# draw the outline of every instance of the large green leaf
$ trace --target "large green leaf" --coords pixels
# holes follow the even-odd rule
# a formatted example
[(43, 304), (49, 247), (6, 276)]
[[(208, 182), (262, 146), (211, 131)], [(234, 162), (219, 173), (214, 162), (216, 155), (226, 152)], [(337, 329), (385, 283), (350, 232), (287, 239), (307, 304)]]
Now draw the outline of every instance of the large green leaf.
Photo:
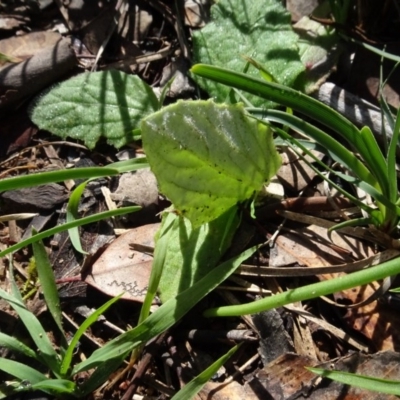
[[(33, 253), (35, 258), (36, 268), (39, 278), (45, 301), (50, 312), (59, 329), (62, 336), (62, 347), (66, 345), (67, 341), (64, 335), (64, 330), (62, 324), (62, 315), (59, 296), (58, 297), (58, 292), (54, 274), (46, 249), (42, 241), (37, 241), (32, 244)], [(37, 232), (33, 228), (32, 233), (34, 236)]]
[(234, 207), (216, 219), (199, 227), (194, 229), (188, 219), (174, 215), (175, 218), (168, 239), (164, 261), (162, 276), (159, 285), (159, 294), (163, 303), (191, 286), (202, 278), (215, 267), (230, 244), (239, 222), (237, 211), (237, 207)]
[(81, 74), (49, 89), (46, 93), (36, 98), (31, 111), (31, 119), (42, 129), (47, 130), (63, 138), (69, 137), (82, 140), (89, 148), (93, 148), (101, 137), (106, 138), (108, 142), (118, 148), (133, 140), (133, 131), (144, 116), (158, 109), (158, 101), (151, 88), (137, 76), (129, 75), (119, 71), (114, 70)]
[[(209, 64), (227, 68), (237, 72), (243, 72), (246, 66), (245, 56), (250, 57), (266, 69), (274, 78), (277, 82), (291, 87), (295, 86), (295, 81), (304, 70), (297, 47), (298, 37), (292, 30), (290, 15), (278, 0), (221, 0), (211, 7), (211, 21), (201, 30), (193, 33), (193, 52), (195, 62)], [(196, 77), (196, 80), (204, 90), (220, 101), (224, 101), (228, 95), (230, 89), (219, 84)], [(266, 105), (265, 101), (255, 97), (251, 97), (251, 102), (256, 106)], [(257, 69), (251, 67), (247, 73), (258, 78), (260, 75)]]
[(105, 344), (102, 348), (96, 350), (90, 357), (74, 367), (72, 375), (89, 369), (110, 361), (122, 355), (126, 355), (135, 348), (148, 341), (166, 330), (178, 321), (206, 295), (232, 274), (244, 260), (248, 258), (259, 248), (255, 246), (246, 250), (239, 255), (220, 264), (199, 281), (195, 283), (192, 287), (182, 292), (174, 298), (171, 298), (139, 325)]
[(261, 189), (262, 185), (274, 175), (280, 164), (281, 160), (274, 146), (271, 132), (266, 126), (247, 116), (242, 105), (218, 105), (210, 101), (182, 101), (164, 108), (144, 119), (142, 123), (142, 138), (148, 161), (159, 182), (160, 189), (172, 202), (177, 210), (191, 221), (194, 228), (213, 220), (238, 203), (251, 198), (253, 194)]

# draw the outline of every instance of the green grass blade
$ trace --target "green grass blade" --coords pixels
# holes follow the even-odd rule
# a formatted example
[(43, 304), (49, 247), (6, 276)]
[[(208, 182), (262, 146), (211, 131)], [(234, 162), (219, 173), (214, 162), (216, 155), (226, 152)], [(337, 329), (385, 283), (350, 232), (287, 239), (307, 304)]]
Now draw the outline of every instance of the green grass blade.
[[(67, 207), (66, 218), (66, 222), (70, 223), (79, 219), (78, 210), (79, 205), (81, 197), (85, 189), (87, 184), (91, 180), (87, 180), (76, 187), (70, 196)], [(73, 227), (68, 230), (69, 236), (72, 244), (75, 250), (83, 254), (89, 254), (83, 250), (81, 243), (79, 231), (79, 227)]]
[(171, 400), (188, 400), (194, 397), (213, 376), (224, 363), (236, 352), (240, 345), (236, 345), (224, 355), (217, 360), (205, 370), (186, 385), (177, 393), (173, 396)]
[(58, 376), (59, 368), (59, 359), (57, 354), (54, 349), (52, 344), (49, 339), (46, 332), (37, 318), (32, 312), (30, 312), (22, 302), (1, 289), (0, 290), (0, 297), (7, 301), (16, 312), (25, 326), (38, 349), (38, 356), (56, 376)]
[(107, 176), (111, 176), (119, 174), (119, 170), (115, 168), (103, 167), (88, 167), (84, 168), (66, 169), (56, 171), (42, 172), (26, 175), (5, 179), (1, 180), (0, 185), (0, 192), (17, 189), (25, 188), (50, 183), (58, 182), (70, 179), (80, 179), (97, 178)]
[(345, 38), (345, 39), (349, 41), (357, 44), (384, 58), (397, 62), (400, 62), (400, 58), (399, 56), (385, 51), (377, 48), (364, 42), (355, 39), (342, 34), (339, 35)]
[[(294, 138), (281, 129), (274, 127), (274, 130), (280, 137), (278, 142), (275, 138), (277, 145), (290, 147), (319, 177), (327, 182), (344, 196), (350, 200), (357, 206), (371, 215), (374, 214), (374, 220), (383, 222), (384, 218), (377, 218), (380, 210), (369, 206), (350, 193), (346, 191), (339, 185), (330, 179), (305, 158), (303, 154), (299, 152), (296, 148), (300, 149), (322, 167), (324, 171), (328, 171), (333, 174), (339, 177), (350, 184), (358, 187), (368, 194), (372, 196), (375, 200), (383, 205), (395, 215), (400, 215), (400, 207), (390, 201), (373, 187), (367, 183), (357, 178), (353, 177), (332, 169), (316, 157), (308, 150), (315, 150), (328, 155), (327, 149), (315, 143), (309, 142), (302, 140), (298, 140)], [(331, 154), (332, 157), (337, 161), (335, 157)]]
[(387, 172), (387, 164), (385, 158), (382, 153), (378, 144), (370, 128), (366, 126), (360, 130), (360, 135), (365, 145), (364, 158), (366, 153), (368, 155), (368, 159), (363, 158), (367, 166), (378, 181), (380, 185), (382, 193), (388, 197), (390, 188), (389, 187)]
[(105, 167), (91, 167), (68, 169), (54, 171), (42, 172), (5, 179), (1, 180), (0, 185), (0, 192), (30, 187), (50, 183), (59, 182), (70, 179), (86, 179), (117, 175), (120, 173), (132, 171), (143, 168), (148, 168), (149, 166), (145, 157), (142, 157), (113, 163)]
[(333, 226), (328, 229), (328, 233), (338, 230), (350, 227), (367, 226), (373, 223), (374, 221), (370, 218), (366, 218), (360, 217), (362, 218), (356, 218), (339, 223)]
[(147, 161), (147, 157), (139, 157), (141, 158), (136, 158), (127, 160), (119, 161), (108, 165), (107, 168), (110, 168), (115, 169), (120, 173), (136, 171), (136, 170), (144, 168), (148, 168), (150, 167)]
[[(381, 110), (383, 115), (386, 119), (388, 123), (388, 124), (392, 131), (394, 130), (395, 122), (395, 120), (388, 104), (384, 96), (382, 94), (379, 99), (379, 102)], [(383, 130), (385, 125), (383, 122), (382, 125)]]
[(0, 333), (0, 347), (4, 347), (11, 351), (15, 353), (19, 353), (24, 355), (35, 359), (38, 360), (37, 354), (30, 348), (23, 343), (21, 342), (17, 339), (1, 332)]
[(338, 171), (335, 171), (337, 176), (346, 181), (358, 187), (370, 195), (375, 199), (377, 203), (379, 203), (395, 214), (399, 214), (400, 210), (394, 203), (391, 203), (389, 199), (380, 192), (366, 182), (361, 181), (357, 178), (347, 175)]
[(76, 220), (72, 222), (63, 224), (39, 233), (4, 250), (0, 252), (0, 257), (2, 257), (18, 250), (37, 241), (74, 227), (92, 223), (97, 221), (116, 216), (123, 215), (128, 213), (135, 212), (142, 208), (138, 206), (132, 206), (130, 207), (126, 207), (114, 210), (110, 210)]
[(318, 121), (339, 134), (356, 145), (357, 136), (359, 136), (359, 131), (354, 124), (333, 109), (314, 99), (300, 92), (282, 85), (254, 78), (247, 75), (235, 72), (222, 68), (209, 65), (198, 64), (191, 67), (191, 72), (197, 75), (235, 88), (240, 89), (255, 95), (278, 103), (290, 108)]
[(61, 379), (49, 379), (42, 381), (32, 385), (32, 389), (36, 390), (40, 390), (48, 394), (53, 395), (59, 395), (72, 394), (77, 390), (76, 385), (73, 381)]
[(389, 192), (389, 197), (392, 202), (395, 203), (398, 201), (399, 197), (397, 180), (396, 161), (396, 151), (398, 144), (400, 132), (400, 108), (397, 113), (395, 124), (393, 131), (393, 135), (390, 142), (388, 151), (387, 164), (387, 174), (390, 187)]
[(70, 367), (74, 351), (80, 339), (85, 332), (92, 324), (96, 322), (101, 315), (113, 304), (121, 298), (122, 294), (111, 299), (99, 308), (88, 317), (85, 320), (74, 335), (68, 347), (63, 359), (60, 370), (60, 374), (63, 376), (66, 376)]
[[(62, 315), (59, 297), (54, 274), (45, 247), (41, 241), (38, 241), (32, 244), (33, 252), (35, 259), (37, 272), (45, 300), (50, 313), (57, 325), (63, 338), (62, 343), (62, 347), (66, 347), (67, 342), (62, 325)], [(37, 233), (33, 229), (33, 234)]]
[(163, 87), (159, 97), (158, 104), (158, 110), (161, 109), (164, 104), (165, 100), (170, 89), (175, 79), (175, 77), (173, 77), (168, 80), (168, 81)]
[(312, 125), (293, 115), (277, 110), (266, 110), (260, 113), (258, 109), (256, 110), (250, 110), (248, 112), (257, 111), (257, 115), (270, 121), (283, 124), (313, 139), (323, 146), (331, 157), (346, 167), (362, 180), (374, 187), (379, 187), (378, 181), (358, 158), (342, 144), (320, 129)]
[(376, 266), (333, 279), (293, 289), (250, 303), (242, 305), (221, 307), (207, 310), (202, 314), (206, 317), (219, 317), (237, 316), (257, 313), (297, 302), (316, 298), (367, 284), (383, 279), (390, 276), (394, 276), (400, 274), (400, 258), (396, 258)]
[[(316, 148), (311, 144), (305, 146), (304, 141), (300, 141), (294, 138), (285, 131), (275, 127), (274, 130), (281, 138), (286, 140), (287, 144), (296, 154), (300, 158), (307, 163), (307, 164), (319, 177), (327, 182), (361, 209), (365, 211), (369, 214), (371, 214), (377, 210), (370, 207), (348, 192), (330, 179), (305, 158), (303, 154), (296, 149), (300, 148), (304, 153), (310, 157), (326, 171), (328, 171), (335, 175), (342, 177), (345, 180), (349, 180), (353, 185), (364, 185), (364, 191), (370, 189), (372, 193), (378, 193), (373, 187), (353, 177), (350, 177), (337, 171), (332, 169), (320, 160), (312, 153), (309, 150)], [(321, 153), (326, 153), (326, 149), (320, 149)]]
[(395, 395), (400, 397), (400, 381), (388, 380), (372, 377), (355, 374), (346, 372), (338, 371), (326, 370), (318, 368), (314, 368), (308, 367), (307, 369), (316, 374), (326, 378), (331, 379), (338, 382), (368, 390), (381, 393)]
[(9, 267), (9, 274), (11, 286), (11, 294), (16, 300), (18, 302), (22, 305), (25, 306), (24, 300), (18, 287), (15, 280), (13, 262), (13, 258), (9, 257), (10, 266)]
[(214, 269), (191, 287), (165, 303), (142, 323), (133, 329), (121, 335), (93, 353), (89, 358), (76, 366), (73, 371), (73, 374), (90, 369), (118, 355), (128, 354), (133, 349), (160, 334), (173, 325), (179, 320), (206, 295), (215, 288), (235, 271), (241, 263), (253, 254), (258, 249), (257, 245), (243, 252), (238, 256), (224, 262)]
[(175, 219), (172, 213), (168, 213), (163, 218), (163, 222), (159, 234), (155, 248), (153, 262), (146, 295), (142, 305), (138, 323), (142, 323), (149, 315), (151, 306), (158, 289), (163, 269), (168, 246), (170, 238), (171, 229)]
[(13, 376), (22, 381), (26, 381), (30, 384), (35, 384), (48, 379), (45, 375), (34, 369), (22, 363), (4, 358), (0, 358), (0, 370), (1, 370)]

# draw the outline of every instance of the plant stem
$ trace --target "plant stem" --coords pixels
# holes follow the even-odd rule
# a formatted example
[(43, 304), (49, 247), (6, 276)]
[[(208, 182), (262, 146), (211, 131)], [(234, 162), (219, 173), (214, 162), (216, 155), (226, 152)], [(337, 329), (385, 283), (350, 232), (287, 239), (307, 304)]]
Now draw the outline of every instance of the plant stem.
[(223, 317), (234, 316), (238, 316), (257, 313), (289, 304), (297, 302), (311, 299), (360, 286), (395, 275), (400, 274), (400, 257), (397, 258), (365, 270), (359, 271), (333, 279), (289, 290), (285, 292), (250, 303), (242, 305), (220, 307), (206, 310), (203, 315), (206, 317), (214, 317), (218, 316)]

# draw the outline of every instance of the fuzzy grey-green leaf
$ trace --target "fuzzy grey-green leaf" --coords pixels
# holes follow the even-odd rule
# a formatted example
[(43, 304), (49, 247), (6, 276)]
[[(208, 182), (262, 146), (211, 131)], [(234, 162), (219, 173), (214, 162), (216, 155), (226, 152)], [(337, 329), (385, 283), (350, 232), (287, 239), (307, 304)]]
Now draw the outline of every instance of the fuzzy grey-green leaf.
[(157, 178), (161, 190), (172, 202), (177, 210), (191, 221), (194, 227), (213, 220), (239, 202), (247, 200), (256, 192), (260, 190), (264, 182), (269, 180), (275, 173), (280, 164), (280, 158), (274, 146), (271, 131), (265, 126), (246, 115), (242, 104), (232, 105), (216, 104), (212, 101), (180, 101), (146, 117), (142, 123), (142, 135), (143, 145), (150, 165)]
[[(298, 47), (298, 36), (292, 31), (290, 15), (278, 0), (220, 0), (211, 7), (211, 21), (201, 30), (193, 32), (193, 50), (195, 62), (214, 65), (230, 69), (237, 72), (244, 72), (246, 61), (244, 57), (250, 57), (263, 66), (274, 78), (277, 82), (292, 87), (296, 86), (302, 81), (298, 79), (305, 69), (300, 59)], [(200, 86), (219, 101), (225, 101), (230, 91), (229, 87), (202, 78), (194, 77)], [(254, 106), (266, 105), (265, 100), (252, 96), (248, 96)], [(250, 66), (248, 74), (254, 77), (260, 77), (259, 71)]]
[(121, 72), (112, 70), (92, 73), (86, 73), (78, 75), (51, 88), (36, 99), (31, 107), (31, 119), (42, 129), (47, 130), (65, 139), (68, 137), (84, 141), (89, 148), (93, 148), (101, 137), (106, 138), (108, 142), (118, 148), (134, 140), (132, 131), (139, 125), (141, 119), (158, 108), (158, 100), (150, 87), (138, 77)]

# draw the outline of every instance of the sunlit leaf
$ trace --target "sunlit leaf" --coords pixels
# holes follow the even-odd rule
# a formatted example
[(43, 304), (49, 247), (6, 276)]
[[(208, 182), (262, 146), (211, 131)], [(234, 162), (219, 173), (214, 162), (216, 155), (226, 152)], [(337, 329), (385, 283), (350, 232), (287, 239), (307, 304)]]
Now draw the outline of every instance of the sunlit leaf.
[[(250, 57), (279, 82), (292, 87), (296, 84), (296, 80), (304, 70), (304, 66), (300, 59), (298, 45), (298, 37), (292, 30), (290, 15), (280, 2), (273, 0), (254, 0), (250, 1), (234, 0), (220, 0), (211, 7), (211, 21), (202, 29), (192, 33), (194, 62), (210, 64), (216, 66), (225, 67), (237, 72), (244, 72), (247, 60), (243, 57)], [(219, 101), (225, 101), (228, 96), (230, 89), (219, 84), (195, 77), (200, 86)], [(265, 105), (266, 102), (253, 96), (249, 96), (252, 105)], [(247, 73), (251, 76), (256, 77), (260, 76), (260, 72), (252, 66)], [(273, 104), (269, 102), (267, 106)]]
[(80, 74), (51, 88), (35, 100), (31, 109), (31, 119), (42, 129), (47, 130), (63, 138), (81, 139), (90, 148), (94, 147), (100, 138), (106, 138), (108, 142), (118, 148), (133, 141), (133, 131), (144, 116), (158, 109), (158, 100), (150, 87), (136, 75), (129, 75), (119, 71), (111, 70), (98, 72)]
[(150, 166), (157, 178), (161, 190), (172, 202), (180, 214), (188, 218), (195, 227), (213, 220), (238, 203), (250, 198), (276, 173), (281, 161), (273, 143), (271, 131), (264, 125), (246, 115), (242, 105), (218, 105), (211, 101), (180, 101), (147, 117), (142, 124), (142, 140)]

